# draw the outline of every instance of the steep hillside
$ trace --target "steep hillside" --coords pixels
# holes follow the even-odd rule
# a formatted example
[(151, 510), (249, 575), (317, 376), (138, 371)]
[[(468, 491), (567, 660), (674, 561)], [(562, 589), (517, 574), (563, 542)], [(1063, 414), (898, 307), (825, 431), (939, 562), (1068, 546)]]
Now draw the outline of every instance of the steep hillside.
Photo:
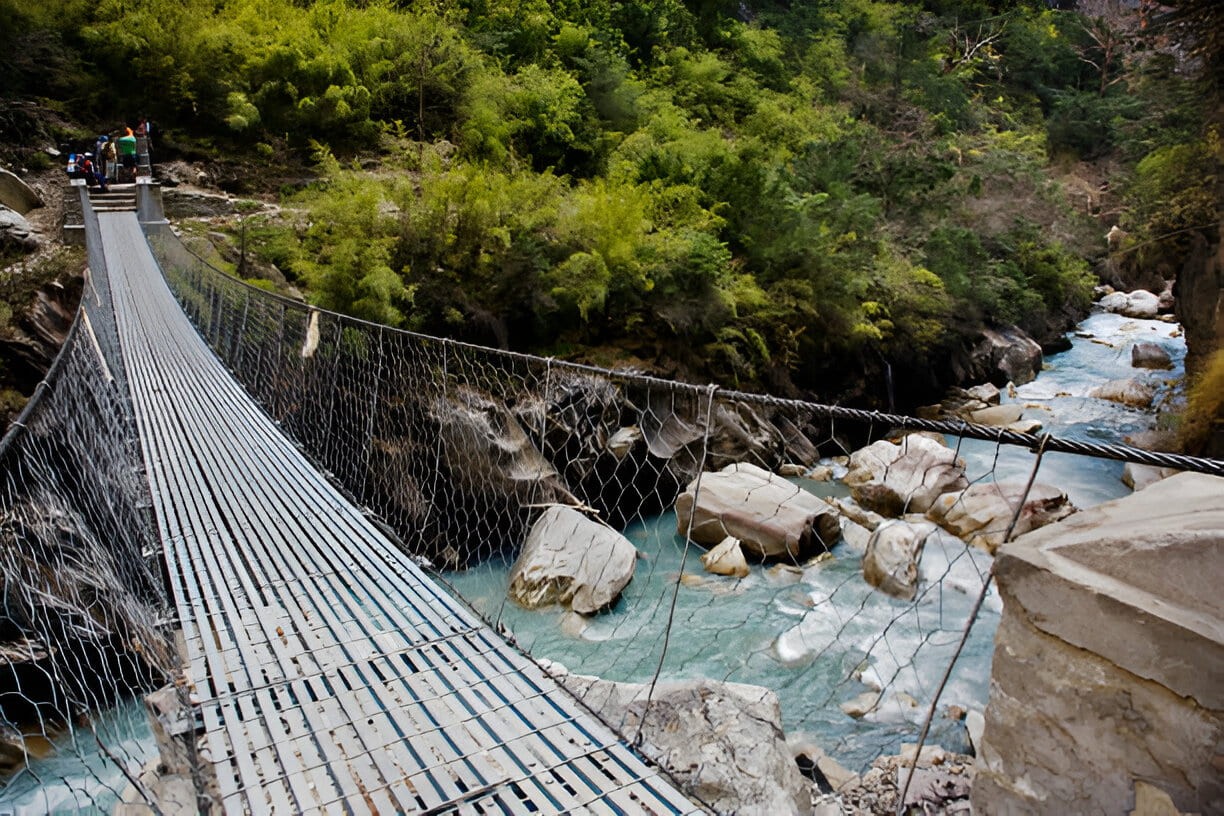
[[(0, 0), (0, 55), (8, 89), (97, 128), (148, 113), (157, 124), (160, 153), (202, 161), (233, 190), (282, 190), (284, 209), (241, 219), (245, 245), (321, 305), (397, 325), (564, 356), (648, 366), (662, 373), (878, 405), (891, 399), (885, 372), (891, 371), (902, 408), (947, 385), (982, 326), (1018, 325), (1044, 342), (1053, 342), (1087, 306), (1097, 270), (1118, 284), (1172, 277), (1189, 247), (1203, 201), (1167, 178), (1195, 173), (1211, 146), (1204, 105), (1176, 46), (1184, 31), (1125, 2), (1082, 2), (1076, 11), (1035, 3), (935, 0), (914, 4), (853, 0), (817, 4), (663, 0), (635, 3), (522, 0), (448, 0), (426, 9), (381, 2), (213, 0), (22, 4)], [(1131, 242), (1110, 258), (1104, 236), (1119, 223)], [(28, 156), (63, 132), (15, 138)]]

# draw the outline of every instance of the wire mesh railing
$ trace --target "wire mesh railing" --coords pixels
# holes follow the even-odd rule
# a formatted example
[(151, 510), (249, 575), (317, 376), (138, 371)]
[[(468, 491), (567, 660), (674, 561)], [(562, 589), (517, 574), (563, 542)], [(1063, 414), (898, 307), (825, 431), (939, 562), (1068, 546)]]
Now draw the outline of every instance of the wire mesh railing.
[(108, 304), (88, 281), (82, 307), (56, 362), (21, 415), (0, 443), (0, 583), (0, 754), (8, 765), (0, 790), (0, 808), (12, 812), (109, 812), (156, 753), (140, 696), (166, 682), (177, 665), (163, 584), (156, 564), (160, 551), (151, 527), (138, 443), (133, 434), (120, 374), (106, 358)]
[[(993, 553), (1011, 524), (1018, 533), (1073, 512), (1065, 492), (1025, 471), (1038, 448), (1220, 473), (1221, 463), (952, 422), (925, 420), (702, 387), (437, 339), (348, 318), (255, 289), (214, 269), (165, 228), (150, 237), (173, 291), (224, 362), (309, 456), (455, 592), (535, 659), (584, 675), (635, 683), (703, 678), (764, 686), (780, 698), (784, 726), (857, 769), (917, 738), (926, 722), (932, 740), (950, 749), (967, 749), (963, 711), (985, 706), (998, 599), (988, 588)], [(950, 705), (928, 718), (943, 673), (958, 658), (941, 698)], [(976, 466), (966, 469), (961, 454), (977, 439)], [(632, 724), (623, 710), (604, 715), (615, 728)], [(960, 635), (974, 614), (982, 618), (963, 644)], [(897, 428), (921, 431), (898, 439)]]

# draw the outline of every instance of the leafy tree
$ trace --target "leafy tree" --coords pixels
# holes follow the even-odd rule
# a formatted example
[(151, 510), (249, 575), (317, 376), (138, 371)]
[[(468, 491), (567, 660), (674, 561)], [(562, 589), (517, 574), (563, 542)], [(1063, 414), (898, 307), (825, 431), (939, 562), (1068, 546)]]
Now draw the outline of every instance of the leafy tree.
[(394, 243), (394, 222), (386, 215), (384, 193), (377, 184), (352, 173), (341, 172), (338, 162), (327, 153), (322, 156), (322, 165), (329, 180), (329, 186), (309, 196), (311, 222), (302, 239), (303, 251), (295, 254), (290, 271), (308, 284), (314, 301), (322, 307), (346, 312), (362, 318), (391, 325), (400, 325), (404, 318), (402, 308), (411, 303), (411, 291), (404, 286), (400, 276), (389, 264)]
[(562, 69), (545, 69), (535, 65), (528, 65), (512, 76), (493, 70), (483, 72), (473, 83), (460, 108), (464, 121), (461, 127), (461, 139), (471, 156), (502, 162), (515, 157), (530, 157), (538, 170), (562, 165), (580, 150), (593, 150), (590, 141), (584, 141), (584, 125), (587, 119), (586, 99), (582, 87), (574, 76)]

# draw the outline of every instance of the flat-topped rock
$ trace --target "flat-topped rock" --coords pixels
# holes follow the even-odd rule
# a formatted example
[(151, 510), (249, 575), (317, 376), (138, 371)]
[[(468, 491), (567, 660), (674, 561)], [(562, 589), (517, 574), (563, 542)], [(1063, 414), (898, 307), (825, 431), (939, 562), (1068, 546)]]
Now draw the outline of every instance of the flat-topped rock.
[(1154, 484), (1137, 493), (1076, 514), (1055, 525), (1033, 531), (1000, 548), (995, 570), (1000, 582), (1033, 616), (1038, 627), (1080, 648), (1091, 649), (1137, 675), (1154, 680), (1208, 707), (1224, 710), (1224, 608), (1220, 585), (1224, 575), (1224, 478), (1184, 472)]
[(968, 416), (969, 421), (977, 424), (993, 426), (1007, 426), (1020, 420), (1024, 410), (1024, 406), (1016, 403), (997, 405), (970, 412)]
[(1150, 383), (1135, 379), (1121, 379), (1110, 381), (1102, 385), (1090, 389), (1088, 396), (1115, 402), (1131, 407), (1145, 409), (1151, 406), (1155, 395), (1155, 387)]
[(729, 536), (738, 539), (745, 554), (766, 559), (781, 559), (797, 563), (832, 547), (840, 535), (838, 515), (832, 506), (782, 477), (750, 464), (731, 464), (719, 472), (703, 474), (699, 482), (695, 479), (676, 500), (677, 532), (684, 536), (691, 529), (692, 540), (713, 548)]
[(20, 214), (24, 215), (37, 208), (43, 206), (40, 196), (19, 177), (10, 171), (0, 168), (0, 205), (7, 207)]

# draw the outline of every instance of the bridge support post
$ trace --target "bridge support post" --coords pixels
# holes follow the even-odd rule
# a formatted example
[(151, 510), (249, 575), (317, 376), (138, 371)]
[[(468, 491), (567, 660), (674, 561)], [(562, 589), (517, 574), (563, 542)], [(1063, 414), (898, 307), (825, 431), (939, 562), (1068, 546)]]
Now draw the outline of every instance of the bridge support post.
[(138, 177), (136, 183), (138, 220), (143, 224), (164, 224), (168, 223), (164, 213), (161, 187), (149, 178), (143, 177)]
[[(77, 246), (86, 246), (84, 215), (90, 205), (86, 183), (85, 179), (69, 179), (69, 185), (73, 188), (65, 199), (64, 213), (61, 225), (61, 238), (65, 244)], [(72, 196), (76, 196), (76, 202), (71, 201)]]

